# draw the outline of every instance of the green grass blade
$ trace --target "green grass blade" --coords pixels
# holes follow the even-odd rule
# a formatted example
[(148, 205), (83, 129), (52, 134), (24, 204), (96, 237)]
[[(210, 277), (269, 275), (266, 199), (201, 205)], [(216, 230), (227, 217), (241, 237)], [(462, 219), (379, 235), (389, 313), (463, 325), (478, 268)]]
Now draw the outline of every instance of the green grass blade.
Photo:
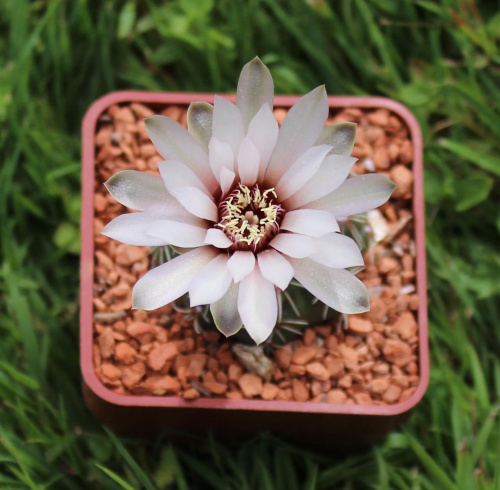
[(433, 479), (439, 486), (442, 490), (457, 490), (457, 487), (441, 468), (428, 453), (424, 448), (413, 436), (409, 436), (409, 442), (420, 462)]
[(103, 472), (113, 480), (120, 485), (120, 487), (126, 490), (135, 490), (133, 486), (132, 486), (122, 478), (114, 472), (111, 470), (101, 465), (97, 464), (96, 463), (96, 467), (103, 471)]
[(105, 428), (105, 431), (110, 439), (113, 443), (120, 454), (124, 459), (127, 463), (134, 474), (141, 483), (146, 490), (155, 490), (154, 485), (146, 474), (140, 467), (136, 461), (118, 438), (113, 434), (111, 430)]

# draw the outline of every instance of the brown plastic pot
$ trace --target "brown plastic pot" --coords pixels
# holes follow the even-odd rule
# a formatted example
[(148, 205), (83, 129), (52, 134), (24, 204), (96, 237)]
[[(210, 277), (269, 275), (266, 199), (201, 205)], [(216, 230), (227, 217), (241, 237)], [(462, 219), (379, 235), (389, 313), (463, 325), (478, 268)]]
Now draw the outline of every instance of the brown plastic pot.
[[(212, 429), (216, 434), (232, 437), (267, 430), (286, 434), (291, 438), (309, 446), (336, 448), (347, 450), (373, 443), (405, 421), (426, 391), (429, 375), (427, 317), (426, 272), (424, 221), (422, 151), (422, 138), (418, 123), (409, 110), (395, 101), (379, 97), (329, 97), (329, 106), (334, 109), (350, 107), (375, 109), (386, 108), (399, 116), (409, 128), (414, 150), (413, 168), (414, 178), (414, 196), (413, 205), (416, 248), (416, 280), (419, 303), (418, 313), (420, 382), (414, 394), (403, 402), (387, 406), (336, 404), (289, 401), (275, 401), (205, 398), (189, 401), (173, 396), (127, 396), (116, 394), (105, 387), (95, 374), (92, 357), (93, 325), (93, 313), (92, 294), (94, 261), (93, 208), (95, 146), (94, 140), (98, 118), (110, 105), (131, 102), (138, 102), (162, 105), (173, 104), (186, 106), (193, 101), (213, 102), (213, 96), (206, 94), (161, 93), (122, 91), (107, 95), (98, 100), (90, 107), (83, 121), (83, 158), (82, 181), (83, 192), (82, 223), (80, 340), (84, 398), (91, 411), (105, 424), (118, 431), (132, 435), (154, 433), (162, 428), (197, 430)], [(276, 96), (274, 106), (288, 108), (299, 99), (292, 96)], [(235, 96), (228, 96), (228, 100), (235, 101)]]

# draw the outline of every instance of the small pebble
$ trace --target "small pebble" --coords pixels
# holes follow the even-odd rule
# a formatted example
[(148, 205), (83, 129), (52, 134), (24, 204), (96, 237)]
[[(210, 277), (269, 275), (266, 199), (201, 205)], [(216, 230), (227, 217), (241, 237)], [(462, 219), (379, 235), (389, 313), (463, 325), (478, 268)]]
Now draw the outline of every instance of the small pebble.
[(303, 341), (305, 346), (311, 346), (315, 344), (316, 340), (316, 333), (311, 329), (306, 329), (303, 336)]
[(99, 346), (101, 357), (104, 359), (109, 359), (113, 355), (115, 346), (115, 341), (112, 328), (107, 326), (99, 336)]
[(137, 352), (129, 343), (125, 342), (120, 342), (115, 346), (114, 357), (117, 362), (122, 364), (129, 365), (135, 362), (137, 356)]
[(343, 344), (342, 343), (339, 347), (339, 352), (341, 356), (344, 360), (349, 362), (353, 364), (357, 364), (359, 359), (359, 356), (355, 349), (354, 349)]
[(412, 350), (410, 346), (406, 343), (400, 340), (394, 339), (388, 339), (385, 344), (383, 351), (385, 358), (390, 362), (394, 364), (399, 367), (403, 367), (409, 363), (412, 358)]
[(404, 197), (411, 192), (412, 187), (413, 183), (413, 174), (410, 169), (403, 165), (397, 165), (391, 169), (390, 174), (391, 179), (397, 186), (393, 193), (393, 197), (396, 198)]
[(344, 370), (345, 364), (344, 360), (330, 357), (326, 357), (324, 360), (325, 366), (329, 373), (332, 378), (336, 378), (343, 374)]
[(394, 403), (398, 401), (401, 395), (402, 391), (401, 387), (397, 386), (398, 385), (391, 384), (385, 392), (382, 397), (383, 401), (389, 404), (390, 404)]
[(237, 382), (241, 376), (242, 374), (242, 367), (237, 364), (231, 364), (228, 369), (228, 377), (230, 381), (234, 381)]
[(227, 385), (216, 381), (212, 381), (208, 382), (206, 380), (203, 384), (203, 387), (207, 389), (209, 392), (217, 395), (221, 395), (225, 393), (227, 391), (228, 387)]
[(146, 366), (144, 362), (138, 362), (128, 366), (124, 367), (122, 374), (122, 381), (125, 387), (130, 388), (134, 386), (139, 383), (146, 373)]
[(360, 392), (361, 393), (357, 393), (353, 396), (356, 403), (360, 405), (368, 405), (372, 404), (372, 400), (369, 394), (368, 393)]
[(185, 390), (183, 393), (183, 398), (187, 400), (194, 400), (200, 397), (200, 393), (195, 389), (193, 388), (192, 388)]
[(291, 362), (298, 365), (304, 365), (311, 361), (315, 357), (316, 353), (316, 348), (310, 346), (308, 347), (298, 347), (293, 353), (292, 357)]
[(325, 366), (318, 362), (314, 362), (306, 365), (306, 371), (310, 377), (317, 380), (324, 381), (330, 379), (330, 374), (328, 370)]
[(292, 384), (292, 391), (294, 400), (299, 401), (306, 401), (310, 399), (309, 391), (306, 386), (304, 382), (298, 379), (293, 379)]
[(349, 318), (349, 330), (355, 333), (362, 335), (369, 333), (373, 330), (373, 326), (371, 321), (351, 315)]
[(142, 344), (147, 344), (152, 342), (154, 338), (155, 334), (155, 330), (154, 325), (148, 323), (142, 322), (132, 322), (127, 328), (127, 333), (132, 337), (138, 340)]
[(261, 394), (263, 389), (263, 385), (262, 378), (254, 374), (250, 373), (245, 373), (247, 374), (242, 375), (238, 382), (241, 390), (245, 398), (252, 398)]
[(113, 364), (109, 363), (103, 363), (101, 366), (101, 371), (103, 376), (111, 380), (116, 380), (121, 378), (122, 374), (121, 370)]
[(186, 375), (188, 379), (199, 378), (202, 374), (204, 369), (207, 362), (208, 356), (205, 354), (194, 353), (187, 357), (187, 365), (186, 363), (187, 368)]
[(179, 353), (177, 345), (173, 342), (167, 342), (167, 343), (158, 345), (158, 346), (153, 348), (149, 353), (147, 359), (147, 364), (151, 369), (155, 371), (159, 371), (165, 366), (166, 362), (175, 358)]
[(279, 387), (274, 384), (270, 383), (265, 383), (262, 390), (261, 395), (262, 399), (267, 400), (271, 400), (275, 399), (279, 391)]
[(372, 393), (377, 394), (382, 394), (388, 389), (390, 381), (388, 377), (386, 378), (377, 378), (373, 380), (367, 385), (367, 389)]
[(159, 376), (155, 375), (147, 378), (144, 384), (151, 392), (154, 395), (178, 394), (181, 389), (180, 383), (174, 378), (172, 376), (166, 375)]
[(327, 402), (330, 403), (336, 404), (343, 403), (346, 401), (347, 397), (346, 393), (342, 390), (338, 389), (334, 389), (327, 392)]
[(399, 317), (393, 328), (399, 334), (401, 338), (407, 340), (413, 337), (417, 334), (418, 326), (415, 319), (413, 314), (408, 311), (404, 311)]

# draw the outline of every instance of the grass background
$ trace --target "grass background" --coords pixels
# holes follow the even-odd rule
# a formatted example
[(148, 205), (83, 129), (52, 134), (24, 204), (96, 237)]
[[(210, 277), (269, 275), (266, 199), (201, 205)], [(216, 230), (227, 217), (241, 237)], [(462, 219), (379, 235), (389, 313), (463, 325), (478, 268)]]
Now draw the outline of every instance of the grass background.
[[(499, 295), (500, 169), (500, 15), (497, 1), (461, 0), (289, 0), (174, 0), (168, 1), (140, 0), (0, 0), (0, 427), (0, 488), (265, 489), (421, 489), (500, 489), (500, 360)], [(194, 439), (187, 447), (168, 444), (161, 433), (155, 440), (133, 441), (118, 438), (101, 428), (82, 403), (78, 357), (78, 264), (80, 192), (80, 123), (85, 110), (98, 97), (117, 88), (220, 92), (234, 91), (241, 66), (257, 54), (271, 67), (277, 94), (304, 93), (325, 82), (329, 94), (384, 95), (403, 102), (416, 114), (424, 133), (429, 285), (430, 342), (432, 369), (429, 391), (408, 424), (379, 446), (361, 454), (334, 458), (311, 453), (263, 433), (241, 445), (224, 444), (209, 437)]]

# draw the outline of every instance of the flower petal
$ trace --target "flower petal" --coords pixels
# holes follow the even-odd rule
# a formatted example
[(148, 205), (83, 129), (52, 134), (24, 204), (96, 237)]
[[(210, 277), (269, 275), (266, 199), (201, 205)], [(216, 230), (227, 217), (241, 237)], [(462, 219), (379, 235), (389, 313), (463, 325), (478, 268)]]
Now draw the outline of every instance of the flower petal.
[(257, 57), (244, 66), (239, 78), (237, 92), (237, 105), (242, 116), (245, 128), (247, 128), (251, 120), (264, 104), (268, 105), (271, 109), (273, 106), (273, 100), (274, 90), (272, 77), (268, 67)]
[(172, 195), (175, 189), (186, 187), (194, 187), (204, 192), (207, 196), (211, 196), (210, 193), (198, 176), (188, 167), (179, 161), (165, 161), (159, 162), (158, 166), (164, 185)]
[(146, 212), (131, 213), (118, 216), (105, 226), (101, 233), (108, 237), (126, 244), (140, 246), (160, 246), (169, 244), (163, 239), (147, 235), (146, 231), (153, 222), (159, 219), (160, 215), (146, 211)]
[(283, 202), (283, 206), (287, 209), (295, 209), (329, 194), (339, 187), (342, 183), (347, 178), (356, 158), (340, 155), (330, 155), (325, 158), (316, 174), (298, 191)]
[(218, 252), (212, 247), (207, 246), (194, 249), (163, 264), (147, 272), (135, 285), (133, 289), (133, 308), (138, 308), (148, 310), (152, 310), (165, 305), (177, 299), (188, 291), (189, 285), (193, 277), (202, 267), (216, 256)]
[(205, 242), (206, 244), (210, 244), (218, 248), (226, 248), (230, 247), (233, 243), (221, 229), (214, 228), (210, 228), (206, 233)]
[(191, 134), (182, 126), (175, 121), (165, 116), (156, 115), (145, 119), (146, 130), (152, 142), (162, 157), (166, 160), (174, 159), (179, 160), (190, 168), (194, 173), (200, 177), (211, 193), (217, 188), (217, 183), (212, 173), (209, 165), (207, 153)]
[(164, 240), (169, 244), (179, 247), (188, 248), (198, 247), (204, 245), (204, 241), (207, 233), (206, 226), (202, 227), (173, 220), (157, 220), (152, 223), (146, 231), (147, 234)]
[(350, 156), (354, 146), (356, 136), (357, 124), (350, 122), (344, 122), (342, 123), (333, 124), (324, 128), (320, 136), (316, 142), (315, 145), (327, 144), (333, 147), (330, 153)]
[(329, 109), (328, 104), (328, 100), (324, 86), (320, 86), (304, 96), (290, 109), (281, 127), (275, 149), (268, 166), (265, 176), (265, 180), (272, 186), (276, 183), (290, 165), (302, 154), (315, 143), (321, 133), (327, 118)]
[(307, 208), (316, 209), (326, 209), (332, 212), (336, 216), (348, 216), (364, 212), (377, 207), (385, 203), (389, 198), (396, 186), (386, 176), (378, 174), (367, 174), (347, 179), (343, 184), (330, 194), (320, 199), (307, 204)]
[(227, 291), (232, 281), (232, 277), (227, 267), (228, 255), (224, 253), (220, 254), (200, 269), (193, 277), (189, 286), (190, 307), (206, 304), (210, 304), (215, 302), (222, 298)]
[(351, 273), (344, 269), (338, 269), (328, 268), (309, 259), (289, 259), (295, 271), (294, 277), (309, 291), (321, 301), (338, 312), (352, 314), (366, 312), (370, 307), (369, 297), (366, 288), (362, 282)]
[(327, 211), (319, 210), (301, 209), (287, 212), (280, 226), (280, 229), (286, 230), (313, 237), (319, 237), (333, 232), (340, 231), (339, 225), (333, 215)]
[(331, 147), (327, 145), (322, 145), (309, 148), (290, 166), (280, 179), (275, 188), (277, 194), (282, 201), (302, 188), (315, 174), (319, 169), (326, 155), (330, 151)]
[(227, 263), (227, 267), (232, 275), (234, 282), (237, 283), (241, 281), (245, 277), (252, 272), (255, 266), (255, 257), (252, 251), (236, 251), (232, 256)]
[(148, 173), (131, 170), (124, 170), (115, 174), (104, 183), (105, 186), (112, 196), (121, 204), (132, 209), (142, 211), (159, 205), (160, 204), (167, 206), (180, 206), (177, 202), (168, 192), (161, 178)]
[(359, 248), (355, 241), (351, 238), (339, 233), (331, 233), (331, 234), (318, 238), (313, 239), (318, 251), (318, 252), (308, 257), (312, 260), (328, 267), (340, 269), (344, 268), (364, 265), (363, 257)]
[(230, 189), (235, 179), (236, 174), (232, 171), (227, 169), (228, 168), (223, 167), (220, 172), (220, 177), (219, 177), (222, 194), (222, 197), (226, 195)]
[(276, 324), (278, 311), (277, 306), (276, 292), (274, 285), (263, 277), (258, 267), (255, 267), (252, 273), (243, 279), (240, 284), (238, 298), (238, 310), (246, 330), (252, 339), (258, 344), (262, 343), (268, 338)]
[(241, 183), (250, 187), (254, 185), (258, 177), (260, 160), (260, 155), (254, 143), (246, 136), (242, 141), (238, 151), (237, 159), (238, 165), (238, 171)]
[(242, 322), (238, 312), (238, 298), (239, 284), (235, 284), (233, 283), (222, 298), (210, 305), (210, 310), (215, 322), (217, 329), (227, 337), (233, 335), (239, 331), (242, 326)]
[(235, 105), (224, 98), (216, 95), (214, 102), (214, 108), (212, 128), (213, 136), (220, 141), (229, 145), (236, 156), (239, 146), (244, 136), (244, 127), (242, 117), (240, 111)]
[(317, 251), (312, 238), (308, 236), (292, 233), (280, 233), (270, 242), (270, 246), (283, 253), (292, 257), (299, 258), (308, 257)]
[(234, 156), (233, 151), (229, 145), (219, 140), (213, 135), (209, 143), (209, 156), (210, 166), (214, 175), (218, 178), (223, 167), (231, 171), (234, 171)]
[(282, 290), (285, 290), (293, 277), (294, 269), (288, 260), (275, 250), (268, 249), (262, 252), (257, 255), (260, 270), (265, 279), (266, 279)]
[(187, 113), (187, 122), (188, 130), (206, 151), (208, 150), (208, 144), (212, 136), (212, 126), (213, 112), (214, 108), (211, 104), (204, 102), (194, 102), (190, 104)]
[(272, 108), (265, 103), (251, 121), (248, 127), (247, 136), (255, 145), (258, 150), (260, 156), (258, 180), (260, 182), (263, 180), (269, 161), (276, 145), (279, 133), (279, 128), (278, 123), (272, 112)]
[(218, 220), (218, 212), (217, 207), (213, 201), (202, 191), (195, 187), (180, 187), (182, 188), (173, 189), (172, 194), (180, 203), (185, 209), (195, 216), (215, 222)]

